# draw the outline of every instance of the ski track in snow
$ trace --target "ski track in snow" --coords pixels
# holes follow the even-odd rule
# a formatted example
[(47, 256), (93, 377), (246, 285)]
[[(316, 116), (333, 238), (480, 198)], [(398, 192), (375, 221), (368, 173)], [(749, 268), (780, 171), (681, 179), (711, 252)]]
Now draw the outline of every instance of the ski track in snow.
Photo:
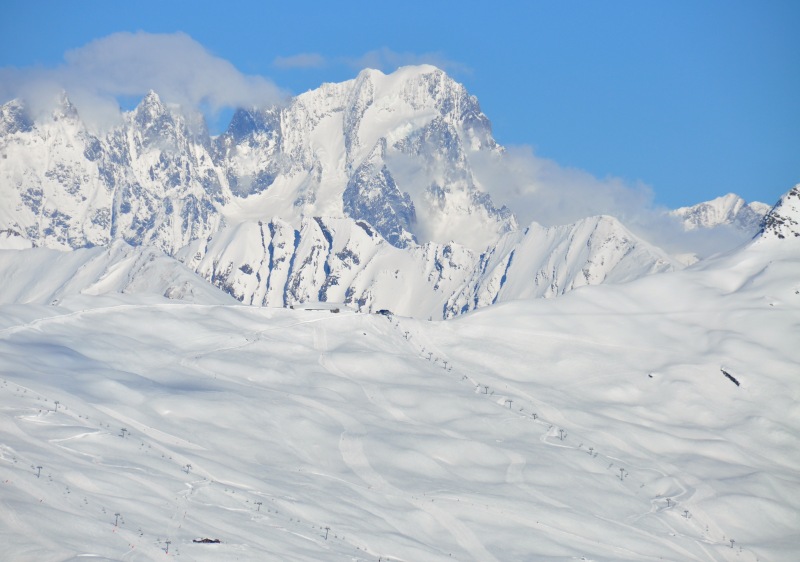
[[(704, 483), (696, 481), (693, 486), (684, 485), (675, 475), (678, 471), (674, 466), (660, 463), (655, 459), (649, 459), (656, 466), (646, 466), (634, 465), (620, 458), (595, 451), (594, 458), (604, 458), (612, 461), (608, 468), (615, 466), (614, 461), (637, 471), (652, 471), (664, 478), (670, 478), (679, 492), (670, 495), (673, 504), (667, 508), (661, 509), (655, 504), (666, 501), (659, 497), (650, 499), (650, 509), (646, 512), (635, 516), (634, 520), (675, 510), (678, 505), (690, 508), (688, 517), (678, 516), (698, 527), (700, 514), (704, 520), (708, 520), (708, 516), (701, 512), (693, 500), (699, 495), (706, 497), (713, 495), (713, 490)], [(705, 532), (700, 528), (697, 535), (690, 535), (680, 531), (664, 517), (659, 517), (659, 521), (668, 531), (669, 536), (683, 538), (693, 542), (707, 559), (712, 561), (729, 560), (727, 553), (721, 554), (707, 550), (707, 545), (724, 546), (723, 542), (713, 540), (705, 536)], [(532, 422), (548, 426), (546, 431), (539, 437), (539, 441), (548, 446), (572, 450), (581, 450), (560, 440), (556, 443), (549, 439), (558, 439), (559, 426), (538, 415)], [(506, 451), (512, 459), (506, 474), (506, 480), (519, 486), (523, 482), (522, 469), (525, 463), (524, 457), (515, 452)], [(547, 405), (509, 383), (503, 382), (506, 388), (520, 403), (522, 398), (531, 403), (535, 402), (540, 410)], [(667, 548), (674, 550), (687, 560), (704, 560), (663, 536), (661, 540)], [(441, 360), (443, 354), (429, 340), (424, 347), (418, 343), (420, 359), (426, 360), (424, 353), (436, 348), (437, 359)], [(569, 420), (563, 416), (554, 408), (546, 408), (550, 415), (559, 419), (561, 428), (570, 425)], [(524, 487), (526, 491), (540, 500), (559, 507), (564, 506), (553, 502), (548, 497), (533, 493), (529, 487)], [(652, 535), (630, 525), (600, 517), (615, 525), (623, 525), (632, 532)], [(475, 381), (474, 375), (462, 375), (460, 380), (469, 382), (478, 389), (483, 386)], [(642, 489), (645, 484), (631, 477), (626, 468), (625, 479), (639, 484)], [(626, 444), (614, 436), (606, 433), (606, 437), (627, 448)], [(509, 410), (515, 417), (529, 419), (528, 416)], [(601, 375), (591, 380), (602, 380), (611, 375)], [(639, 493), (623, 486), (626, 491), (635, 495)], [(687, 496), (684, 502), (679, 502), (674, 499)], [(561, 532), (565, 531), (549, 526), (553, 532)], [(719, 529), (715, 527), (717, 535), (726, 535)], [(484, 379), (491, 381), (494, 377), (483, 375)], [(402, 331), (399, 324), (393, 325), (398, 331)], [(416, 332), (418, 342), (421, 339), (420, 332)], [(494, 396), (477, 392), (479, 396)], [(737, 558), (741, 551), (733, 550)], [(607, 345), (602, 343), (590, 342), (594, 345)], [(610, 347), (620, 347), (611, 343)], [(433, 359), (429, 354), (428, 361)]]
[[(142, 541), (136, 536), (120, 527), (114, 527), (109, 531), (128, 541), (125, 553), (120, 556), (119, 560), (128, 560), (144, 552), (148, 552), (148, 560), (165, 555), (166, 541), (170, 541), (173, 545), (169, 555), (180, 555), (179, 544), (173, 538), (178, 534), (186, 520), (191, 517), (193, 498), (200, 489), (212, 485), (217, 480), (204, 478), (182, 483), (185, 489), (174, 492), (172, 513), (169, 524), (164, 535), (156, 541), (158, 546)], [(113, 419), (124, 421), (128, 425), (135, 427), (142, 433), (136, 439), (142, 438), (152, 446), (154, 451), (160, 451), (170, 458), (169, 463), (176, 466), (185, 459), (169, 446), (201, 450), (206, 450), (187, 441), (159, 431), (140, 423), (109, 408), (99, 407), (98, 409)], [(125, 465), (115, 465), (100, 461), (100, 457), (64, 446), (63, 443), (97, 435), (101, 436), (112, 437), (108, 431), (102, 428), (89, 432), (83, 432), (64, 438), (47, 440), (70, 454), (89, 458), (92, 464), (131, 471), (142, 469)], [(31, 526), (27, 525), (14, 515), (14, 509), (8, 509), (0, 513), (0, 520), (7, 524), (9, 528), (15, 529), (24, 536), (32, 536), (37, 533)], [(24, 414), (16, 416), (19, 421), (41, 425), (70, 427), (66, 424), (57, 424), (42, 417), (54, 413), (40, 410), (39, 414)], [(126, 477), (137, 482), (146, 487), (158, 491), (149, 478), (128, 471)], [(318, 544), (318, 537), (310, 537), (300, 532), (291, 530), (284, 525), (272, 525), (278, 529)], [(220, 479), (219, 483), (246, 491), (249, 486)], [(59, 545), (54, 541), (43, 539), (50, 551), (54, 552), (59, 550)], [(14, 454), (18, 462), (27, 462), (32, 465), (31, 461), (22, 456)], [(196, 466), (192, 466), (192, 472), (206, 472)], [(230, 509), (213, 503), (208, 504), (222, 509)], [(78, 556), (95, 556), (91, 551)], [(20, 385), (19, 391), (31, 390)], [(75, 418), (74, 410), (69, 412), (70, 417)], [(28, 494), (35, 495), (34, 491), (30, 489)], [(58, 415), (65, 413), (63, 407)], [(83, 489), (89, 490), (84, 482)], [(31, 488), (31, 483), (25, 488)]]
[[(339, 447), (343, 460), (366, 485), (382, 494), (404, 499), (416, 508), (424, 511), (430, 515), (455, 538), (458, 545), (466, 552), (472, 553), (481, 560), (499, 562), (492, 554), (488, 552), (483, 544), (468, 527), (456, 517), (435, 505), (420, 499), (391, 485), (371, 466), (363, 448), (361, 437), (366, 433), (366, 429), (353, 418), (323, 404), (304, 397), (296, 397), (301, 403), (319, 410), (335, 420), (343, 427)], [(329, 349), (325, 332), (318, 330), (314, 330), (314, 346), (320, 353), (320, 363), (332, 374), (345, 378), (350, 378), (330, 360), (325, 358), (325, 352)], [(363, 392), (368, 395), (368, 390), (362, 387)]]
[[(392, 486), (372, 468), (365, 453), (361, 439), (366, 429), (352, 418), (319, 402), (301, 397), (295, 397), (301, 402), (324, 413), (337, 421), (343, 427), (339, 447), (343, 460), (367, 487), (383, 494), (401, 498), (432, 516), (453, 535), (457, 542), (466, 552), (479, 553), (482, 560), (496, 560), (468, 528), (456, 518), (442, 509)], [(94, 405), (97, 410), (134, 428), (142, 434), (167, 445), (203, 451), (201, 446), (147, 426), (104, 406)], [(186, 484), (190, 488), (178, 493), (168, 536), (174, 536), (187, 515), (191, 498), (199, 484), (208, 485), (208, 481), (199, 480)], [(327, 348), (326, 331), (314, 330), (315, 346), (320, 352), (319, 363), (332, 374), (351, 380), (324, 352)], [(506, 482), (512, 482), (519, 487), (524, 482), (522, 471), (525, 464), (524, 457), (512, 451), (506, 451), (511, 460), (506, 473)], [(567, 449), (576, 448), (557, 440), (557, 427), (541, 417), (532, 421), (536, 424), (550, 426), (541, 436), (540, 441), (549, 446)], [(393, 407), (387, 409), (385, 399), (370, 400), (388, 412), (396, 419), (407, 422), (412, 421), (400, 410)], [(101, 430), (79, 433), (71, 437), (51, 441), (59, 443), (101, 433)], [(685, 559), (701, 560), (672, 542), (664, 545), (683, 554)], [(377, 395), (373, 386), (361, 384), (364, 395), (373, 397)], [(29, 423), (53, 423), (39, 416), (24, 417)], [(675, 480), (681, 491), (671, 496), (676, 499), (688, 494), (688, 489)], [(686, 536), (677, 531), (675, 527), (662, 520), (672, 536)], [(573, 533), (545, 524), (553, 532), (569, 535)], [(653, 467), (642, 467), (641, 470), (651, 470), (667, 477), (667, 472)], [(651, 509), (646, 515), (653, 514), (656, 500), (651, 500)], [(529, 417), (510, 411), (517, 418), (529, 419)], [(553, 502), (546, 496), (540, 496), (539, 500)], [(321, 319), (316, 319), (293, 324), (316, 322)], [(710, 560), (719, 560), (706, 551)], [(694, 540), (705, 550), (696, 537), (687, 537)], [(619, 458), (607, 456), (611, 460), (621, 462)], [(528, 487), (525, 492), (535, 495)], [(572, 539), (583, 542), (579, 536)], [(73, 454), (77, 452), (64, 447)], [(673, 510), (679, 504), (676, 500)]]
[[(749, 562), (757, 558), (752, 550), (728, 547), (722, 527), (700, 507), (718, 495), (714, 488), (646, 448), (635, 447), (609, 430), (574, 423), (568, 412), (490, 369), (454, 367), (452, 360), (432, 341), (433, 327), (416, 321), (390, 318), (393, 351), (405, 361), (420, 361), (419, 374), (436, 382), (438, 392), (452, 384), (453, 394), (471, 405), (481, 401), (498, 412), (482, 437), (501, 443), (514, 432), (531, 433), (530, 448), (490, 445), (504, 460), (493, 465), (501, 482), (554, 513), (577, 510), (542, 488), (526, 483), (528, 466), (535, 466), (536, 447), (554, 452), (577, 472), (588, 466), (593, 474), (607, 473), (612, 493), (630, 498), (619, 518), (591, 515), (604, 523), (600, 530), (621, 529), (602, 541), (584, 536), (569, 523), (587, 518), (539, 520), (501, 502), (486, 502), (487, 513), (556, 538), (556, 545), (574, 545), (574, 552), (613, 553), (624, 559), (644, 559), (644, 555), (614, 541), (619, 535), (662, 546), (665, 554), (679, 560)], [(85, 419), (73, 408), (52, 410), (53, 396), (18, 384), (14, 393), (5, 380), (1, 389), (8, 398), (0, 423), (4, 433), (21, 451), (0, 443), (0, 463), (8, 493), (0, 496), (0, 532), (21, 536), (39, 536), (36, 527), (20, 517), (11, 501), (17, 497), (49, 501), (63, 513), (77, 515), (84, 506), (77, 496), (102, 497), (109, 483), (93, 482), (85, 475), (99, 467), (110, 468), (168, 504), (167, 524), (155, 543), (151, 531), (141, 540), (122, 526), (110, 530), (116, 542), (127, 541), (120, 559), (140, 559), (133, 547), (164, 556), (163, 536), (175, 540), (174, 555), (193, 515), (208, 506), (240, 516), (239, 522), (254, 522), (313, 544), (318, 553), (344, 555), (344, 548), (327, 541), (285, 515), (257, 514), (249, 500), (259, 496), (279, 503), (295, 517), (293, 492), (279, 488), (290, 479), (260, 491), (253, 488), (253, 479), (232, 464), (220, 465), (208, 448), (187, 437), (163, 431), (131, 409), (118, 409), (83, 400)], [(371, 416), (425, 429), (421, 409), (405, 409), (391, 399), (390, 386), (377, 385), (355, 360), (352, 346), (341, 352), (339, 326), (368, 325), (340, 323), (344, 316), (324, 315), (302, 320), (282, 316), (259, 329), (260, 312), (246, 312), (246, 329), (215, 334), (206, 330), (200, 340), (190, 341), (196, 352), (175, 361), (193, 374), (222, 379), (241, 392), (255, 387), (248, 378), (207, 367), (197, 360), (206, 356), (226, 360), (222, 352), (266, 349), (266, 344), (283, 345), (279, 333), (304, 328), (298, 335), (311, 335), (318, 365), (329, 375), (361, 390), (369, 419), (325, 400), (287, 391), (290, 400), (333, 421), (340, 437), (334, 447), (353, 479), (319, 470), (306, 472), (343, 483), (370, 501), (392, 497), (408, 504), (410, 513), (431, 517), (469, 557), (482, 560), (502, 560), (483, 539), (476, 519), (460, 519), (456, 507), (459, 497), (446, 491), (419, 495), (389, 482), (395, 473), (381, 472), (383, 465), (366, 444)], [(0, 330), (0, 338), (8, 340), (25, 331), (40, 331), (57, 341), (62, 331), (58, 324), (92, 324), (94, 315), (111, 315), (171, 306), (174, 311), (203, 305), (166, 303), (160, 304), (107, 306), (48, 316)], [(139, 465), (131, 451), (138, 440), (164, 459)], [(136, 439), (120, 439), (110, 431), (109, 420), (136, 430)], [(253, 553), (255, 548), (267, 548), (266, 541), (231, 545), (229, 552)], [(352, 528), (340, 544), (359, 551), (364, 542)], [(409, 530), (388, 510), (380, 513), (388, 528)], [(29, 475), (21, 482), (22, 468), (48, 464), (40, 479)], [(42, 538), (43, 547), (55, 552), (61, 548), (57, 541)], [(613, 376), (600, 373), (581, 381), (598, 383)], [(216, 526), (236, 536), (234, 520)], [(454, 439), (467, 438), (444, 426), (440, 432)], [(582, 341), (575, 344), (594, 349), (606, 343)], [(160, 483), (151, 482), (149, 470), (164, 478)], [(384, 322), (375, 333), (381, 338), (387, 335)], [(753, 457), (768, 465), (768, 458), (755, 451)], [(69, 394), (60, 394), (61, 401), (80, 400)], [(601, 447), (580, 435), (590, 432)], [(215, 464), (213, 470), (205, 467), (204, 457)], [(657, 349), (642, 346), (636, 352), (651, 352)], [(41, 460), (41, 451), (48, 451), (47, 464)], [(338, 338), (332, 351), (328, 338)], [(544, 395), (560, 398), (557, 390)], [(184, 463), (186, 478), (178, 467)], [(59, 474), (58, 466), (70, 467)]]
[[(106, 314), (126, 309), (140, 309), (148, 305), (135, 305), (122, 304), (110, 306), (89, 309), (85, 309), (66, 313), (58, 313), (22, 324), (6, 327), (0, 331), (0, 338), (7, 337), (23, 331), (34, 330), (41, 330), (42, 327), (53, 323), (65, 323), (70, 320), (81, 319), (88, 315), (102, 314)], [(172, 306), (193, 306), (182, 303), (168, 304), (149, 305), (154, 308), (160, 308)]]
[(133, 427), (142, 434), (168, 445), (199, 451), (206, 450), (204, 447), (181, 438), (143, 424), (128, 416), (124, 415), (118, 411), (99, 404), (92, 404), (96, 409), (102, 412), (111, 418), (121, 421), (125, 425)]
[[(525, 462), (523, 456), (513, 451), (506, 451), (511, 459), (506, 475), (506, 481), (516, 485), (541, 501), (559, 507), (567, 507), (559, 502), (555, 502), (546, 495), (540, 494), (530, 487), (522, 486), (523, 480), (522, 472)], [(539, 438), (543, 444), (553, 447), (572, 450), (579, 450), (575, 446), (564, 443), (560, 440), (556, 443), (547, 438), (557, 438), (559, 428), (545, 419), (538, 416), (533, 422), (542, 425), (547, 425), (548, 429)], [(687, 493), (687, 489), (673, 476), (662, 470), (651, 466), (640, 470), (650, 470), (662, 476), (672, 479), (680, 490), (677, 494), (672, 494), (673, 498), (682, 497)], [(665, 545), (688, 559), (697, 560), (703, 560), (666, 538), (661, 538)], [(334, 374), (353, 380), (345, 374), (342, 370), (335, 366), (331, 360), (327, 358), (323, 352), (320, 356), (320, 364)], [(669, 529), (672, 536), (682, 536), (694, 541), (712, 561), (718, 559), (710, 554), (700, 542), (694, 537), (677, 532), (674, 527), (663, 521), (661, 522)], [(361, 478), (372, 487), (385, 490), (385, 482), (371, 472), (367, 478)], [(327, 348), (324, 331), (315, 330), (315, 346), (322, 351)], [(359, 443), (357, 455), (358, 459), (358, 466), (368, 466), (368, 462), (364, 457)], [(521, 396), (529, 401), (533, 401), (531, 396), (512, 387), (511, 391), (514, 396)], [(392, 412), (384, 407), (396, 419), (405, 421), (409, 419), (399, 410)], [(376, 403), (372, 398), (369, 386), (359, 382), (365, 394), (371, 402)], [(435, 347), (428, 341), (427, 346), (420, 349), (421, 358), (424, 359), (424, 353)], [(569, 425), (568, 420), (558, 414), (557, 410), (549, 409), (555, 413), (555, 417), (560, 417), (561, 425)], [(572, 533), (549, 526), (554, 531), (571, 535)], [(526, 416), (521, 416), (512, 410), (516, 418), (530, 419)], [(606, 459), (621, 461), (612, 457), (603, 455)], [(641, 533), (643, 532), (628, 525), (631, 530)], [(652, 514), (652, 505), (650, 510), (641, 516)], [(541, 401), (537, 401), (539, 406), (546, 406)], [(343, 458), (348, 456), (343, 451)], [(428, 362), (433, 359), (429, 355)], [(617, 549), (614, 545), (606, 545)], [(344, 442), (346, 431), (342, 438)], [(584, 540), (576, 536), (579, 541)], [(379, 401), (376, 405), (382, 406)], [(395, 327), (399, 330), (399, 324)], [(348, 465), (351, 463), (345, 459)], [(651, 499), (651, 503), (657, 501)]]

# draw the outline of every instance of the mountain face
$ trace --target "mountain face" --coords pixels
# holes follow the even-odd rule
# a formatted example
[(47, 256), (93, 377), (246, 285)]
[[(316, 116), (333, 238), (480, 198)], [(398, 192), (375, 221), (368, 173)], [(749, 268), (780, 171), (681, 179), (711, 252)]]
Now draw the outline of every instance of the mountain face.
[(758, 232), (763, 219), (770, 209), (768, 205), (758, 202), (746, 203), (744, 199), (734, 194), (728, 194), (710, 201), (687, 207), (681, 207), (670, 212), (671, 215), (682, 220), (686, 230), (693, 230), (714, 227), (727, 224), (752, 235)]
[(482, 151), (498, 151), (488, 119), (481, 113), (477, 100), (440, 70), (429, 66), (403, 68), (388, 76), (374, 70), (363, 70), (356, 79), (339, 84), (326, 84), (316, 90), (299, 95), (286, 108), (263, 110), (238, 110), (228, 130), (215, 141), (215, 158), (236, 198), (247, 201), (247, 217), (282, 217), (298, 227), (303, 216), (347, 217), (368, 222), (393, 245), (402, 248), (413, 242), (454, 241), (481, 249), (488, 241), (518, 227), (509, 209), (495, 207), (489, 196), (478, 189), (470, 164), (470, 155)]
[(48, 119), (33, 124), (29, 130), (20, 129), (15, 122), (0, 133), (0, 189), (5, 203), (0, 211), (3, 228), (31, 241), (34, 245), (59, 249), (72, 249), (108, 244), (118, 237), (133, 245), (153, 245), (170, 254), (196, 237), (207, 234), (218, 227), (221, 217), (216, 205), (222, 202), (220, 182), (210, 156), (207, 139), (191, 133), (185, 119), (167, 109), (154, 94), (149, 94), (135, 111), (125, 115), (123, 124), (104, 137), (95, 136), (86, 129), (69, 100), (64, 97)]
[[(347, 217), (368, 222), (393, 245), (401, 248), (422, 238), (445, 242), (452, 240), (476, 247), (517, 227), (510, 210), (494, 206), (489, 196), (478, 189), (470, 167), (470, 153), (498, 149), (476, 99), (441, 71), (432, 67), (409, 67), (389, 76), (367, 69), (355, 79), (341, 84), (328, 84), (299, 96), (283, 108), (239, 110), (225, 133), (212, 139), (201, 122), (163, 104), (152, 91), (133, 112), (125, 114), (121, 125), (103, 137), (89, 133), (66, 96), (48, 119), (32, 122), (20, 101), (4, 105), (0, 114), (0, 144), (3, 161), (0, 170), (0, 189), (14, 204), (4, 209), (3, 224), (38, 245), (66, 249), (107, 243), (119, 237), (134, 245), (153, 244), (169, 254), (217, 229), (221, 221), (279, 216), (298, 226), (304, 216)], [(404, 185), (396, 179), (397, 158), (417, 170)]]
[(263, 306), (287, 306), (296, 302), (317, 301), (342, 302), (362, 310), (388, 309), (401, 315), (425, 318), (449, 318), (495, 302), (536, 297), (554, 297), (584, 285), (627, 281), (649, 274), (676, 269), (675, 263), (664, 253), (638, 239), (612, 217), (593, 217), (568, 226), (547, 228), (534, 224), (526, 230), (509, 233), (481, 253), (455, 243), (444, 244), (428, 243), (401, 249), (389, 244), (367, 222), (316, 217), (303, 220), (299, 229), (280, 219), (264, 222), (249, 222), (222, 229), (208, 240), (195, 240), (177, 255), (187, 266), (244, 303)]
[(155, 92), (148, 94), (134, 111), (123, 114), (120, 125), (102, 135), (88, 130), (65, 94), (48, 117), (32, 120), (21, 101), (0, 106), (0, 240), (3, 248), (43, 247), (64, 250), (108, 246), (118, 239), (134, 247), (152, 247), (176, 259), (244, 303), (282, 307), (298, 301), (337, 301), (366, 310), (387, 308), (399, 313), (429, 318), (446, 318), (502, 300), (555, 296), (584, 285), (622, 281), (678, 267), (665, 253), (642, 242), (611, 217), (595, 217), (553, 229), (534, 224), (521, 231), (511, 211), (497, 207), (472, 174), (472, 159), (487, 151), (503, 156), (476, 98), (436, 67), (405, 67), (389, 75), (366, 69), (352, 81), (325, 85), (291, 99), (285, 106), (236, 111), (226, 132), (212, 138), (201, 119), (164, 104)]
[(763, 219), (761, 228), (759, 235), (759, 239), (785, 239), (800, 238), (800, 184), (798, 184), (781, 198), (778, 202)]

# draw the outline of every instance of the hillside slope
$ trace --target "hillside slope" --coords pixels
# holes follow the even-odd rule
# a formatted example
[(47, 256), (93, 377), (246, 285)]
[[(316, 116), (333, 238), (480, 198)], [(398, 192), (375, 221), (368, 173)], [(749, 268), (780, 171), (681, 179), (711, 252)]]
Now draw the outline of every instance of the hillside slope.
[[(800, 425), (797, 330), (800, 325), (800, 251), (796, 237), (764, 230), (753, 245), (684, 270), (616, 285), (582, 287), (558, 299), (525, 300), (490, 306), (448, 322), (424, 322), (404, 317), (189, 304), (133, 294), (71, 295), (54, 306), (11, 304), (0, 306), (0, 364), (3, 413), (0, 417), (0, 531), (6, 555), (17, 560), (71, 560), (86, 556), (131, 561), (176, 556), (191, 560), (419, 560), (794, 561), (798, 556)], [(793, 190), (770, 213), (787, 226), (798, 218)]]

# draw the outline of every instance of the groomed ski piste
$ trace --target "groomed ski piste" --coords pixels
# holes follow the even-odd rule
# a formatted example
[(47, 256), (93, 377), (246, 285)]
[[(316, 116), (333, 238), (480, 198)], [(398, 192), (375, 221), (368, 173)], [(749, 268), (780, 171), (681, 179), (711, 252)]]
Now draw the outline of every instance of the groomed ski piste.
[[(557, 299), (508, 302), (440, 323), (389, 315), (247, 307), (200, 295), (191, 303), (167, 299), (154, 292), (67, 294), (54, 303), (19, 299), (0, 308), (0, 558), (14, 561), (138, 560), (449, 561), (791, 561), (800, 559), (800, 256), (792, 241), (766, 240), (680, 272), (657, 274), (625, 285), (584, 287)], [(3, 293), (23, 296), (34, 272), (14, 277), (6, 259)], [(61, 278), (52, 263), (41, 267), (39, 283)]]

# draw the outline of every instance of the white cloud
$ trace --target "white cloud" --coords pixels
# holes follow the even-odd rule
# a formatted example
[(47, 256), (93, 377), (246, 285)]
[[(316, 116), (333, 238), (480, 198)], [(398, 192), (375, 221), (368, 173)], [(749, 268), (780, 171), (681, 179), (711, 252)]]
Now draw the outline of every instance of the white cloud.
[(285, 69), (298, 68), (321, 68), (327, 65), (328, 61), (323, 55), (316, 53), (301, 53), (296, 55), (286, 56), (279, 56), (274, 59), (272, 65), (277, 68)]
[[(287, 95), (265, 77), (241, 74), (230, 62), (212, 54), (190, 37), (182, 33), (169, 34), (131, 33), (115, 33), (65, 53), (65, 63), (55, 68), (0, 68), (0, 102), (16, 97), (25, 98), (34, 112), (50, 111), (61, 92), (65, 89), (86, 123), (105, 128), (119, 118), (119, 98), (139, 98), (152, 89), (166, 102), (179, 104), (188, 110), (202, 110), (211, 119), (226, 107), (270, 105), (283, 100)], [(562, 167), (553, 161), (537, 156), (529, 146), (508, 147), (502, 156), (482, 151), (472, 154), (471, 163), (481, 187), (492, 196), (495, 204), (505, 204), (514, 212), (522, 226), (534, 221), (547, 226), (569, 223), (591, 215), (606, 214), (617, 217), (632, 230), (655, 244), (675, 253), (694, 252), (705, 255), (729, 248), (744, 241), (747, 235), (727, 227), (686, 233), (678, 221), (653, 204), (653, 191), (644, 184), (613, 178), (599, 179), (584, 171)], [(273, 65), (285, 69), (320, 67), (335, 64), (359, 70), (368, 67), (388, 72), (405, 65), (432, 64), (451, 73), (469, 73), (470, 69), (463, 64), (449, 60), (440, 53), (400, 53), (382, 47), (355, 58), (327, 58), (314, 52), (276, 58)]]
[(51, 107), (53, 99), (64, 89), (86, 120), (102, 123), (117, 112), (117, 97), (144, 96), (151, 89), (156, 91), (165, 102), (178, 104), (189, 109), (201, 109), (212, 115), (226, 107), (273, 104), (285, 97), (285, 93), (265, 77), (244, 75), (228, 61), (213, 55), (189, 36), (183, 33), (161, 34), (121, 32), (113, 34), (66, 53), (64, 64), (56, 68), (0, 69), (0, 93), (4, 98), (21, 97), (27, 100), (34, 110)]
[(616, 217), (635, 234), (673, 254), (694, 254), (704, 257), (730, 249), (745, 242), (750, 235), (728, 226), (686, 232), (681, 221), (667, 214), (667, 209), (654, 204), (654, 194), (650, 187), (640, 182), (630, 182), (614, 177), (600, 179), (582, 170), (566, 168), (551, 160), (537, 156), (530, 146), (507, 147), (502, 154), (481, 152), (471, 154), (473, 170), (483, 189), (489, 193), (496, 204), (505, 204), (516, 214), (520, 224), (525, 225), (535, 222), (548, 226), (572, 223), (585, 217), (604, 214)]
[(377, 69), (386, 72), (390, 72), (402, 66), (428, 64), (435, 66), (452, 74), (471, 74), (472, 70), (466, 65), (446, 58), (442, 53), (436, 52), (418, 54), (407, 52), (400, 53), (384, 47), (366, 53), (356, 58), (345, 58), (341, 59), (343, 63), (357, 71), (367, 68)]
[(638, 214), (640, 210), (652, 206), (653, 194), (649, 187), (641, 183), (631, 185), (618, 178), (599, 179), (584, 171), (563, 167), (551, 160), (537, 156), (530, 146), (511, 146), (501, 154), (485, 152), (473, 154), (471, 161), (477, 178), (483, 186), (498, 202), (502, 201), (515, 211), (522, 225), (534, 221), (547, 226), (570, 223), (588, 216), (603, 214), (611, 214), (621, 219)]
[(452, 74), (471, 74), (472, 70), (465, 64), (448, 59), (444, 54), (437, 52), (419, 54), (410, 52), (397, 52), (385, 47), (373, 50), (356, 57), (326, 57), (318, 53), (300, 53), (293, 55), (276, 57), (272, 64), (275, 68), (286, 69), (311, 68), (320, 68), (334, 66), (343, 66), (358, 72), (366, 68), (376, 69), (385, 72), (391, 72), (402, 66), (429, 64), (435, 66)]

